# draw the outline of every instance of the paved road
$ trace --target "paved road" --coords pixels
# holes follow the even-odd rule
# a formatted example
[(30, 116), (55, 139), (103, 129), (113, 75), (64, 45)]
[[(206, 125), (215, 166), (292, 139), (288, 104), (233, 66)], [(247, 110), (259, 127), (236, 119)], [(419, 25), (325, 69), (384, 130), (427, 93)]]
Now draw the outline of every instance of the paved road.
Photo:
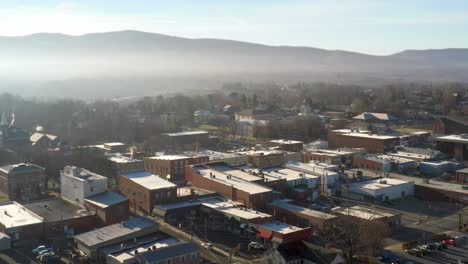
[(398, 258), (403, 259), (407, 261), (411, 261), (417, 264), (457, 264), (460, 259), (468, 259), (468, 243), (464, 243), (466, 244), (456, 247), (450, 247), (441, 251), (435, 251), (423, 257), (412, 256), (408, 254), (400, 252), (392, 251), (386, 251), (393, 259)]

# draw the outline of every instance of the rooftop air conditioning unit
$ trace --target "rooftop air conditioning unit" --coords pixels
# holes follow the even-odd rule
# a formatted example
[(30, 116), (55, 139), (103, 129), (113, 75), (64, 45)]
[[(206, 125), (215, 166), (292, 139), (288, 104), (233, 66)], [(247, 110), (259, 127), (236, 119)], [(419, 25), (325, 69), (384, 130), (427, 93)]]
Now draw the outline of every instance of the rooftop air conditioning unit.
[(385, 180), (380, 180), (379, 183), (382, 184), (387, 184), (387, 181)]

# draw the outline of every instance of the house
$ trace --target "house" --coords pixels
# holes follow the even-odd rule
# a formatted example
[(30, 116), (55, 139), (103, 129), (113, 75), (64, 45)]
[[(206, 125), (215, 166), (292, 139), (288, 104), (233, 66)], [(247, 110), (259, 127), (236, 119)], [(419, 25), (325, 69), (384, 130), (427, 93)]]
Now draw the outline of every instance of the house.
[(73, 203), (83, 206), (85, 198), (91, 197), (91, 196), (102, 193), (107, 191), (108, 183), (107, 178), (98, 174), (89, 171), (85, 169), (72, 166), (67, 166), (60, 172), (61, 178), (61, 197)]
[(273, 247), (265, 252), (266, 260), (266, 264), (315, 264), (315, 263), (319, 264), (323, 263), (332, 264), (343, 264), (347, 262), (345, 260), (337, 250), (333, 250), (320, 247), (314, 245), (310, 243), (303, 241), (294, 241), (296, 242), (286, 243), (282, 244), (277, 247)]
[(361, 114), (354, 117), (353, 116), (353, 120), (365, 121), (366, 122), (387, 122), (396, 121), (397, 119), (396, 117), (390, 114), (386, 113), (377, 113), (365, 112)]
[(119, 176), (119, 184), (120, 192), (129, 199), (129, 208), (135, 212), (138, 210), (147, 213), (152, 212), (154, 205), (168, 203), (175, 201), (177, 196), (177, 185), (165, 180), (160, 177), (148, 172), (142, 171), (137, 172), (131, 172), (125, 173)]
[(37, 200), (43, 198), (46, 194), (47, 187), (45, 169), (37, 165), (26, 163), (19, 163), (21, 164), (9, 165), (0, 167), (0, 192), (8, 196), (10, 200), (24, 202)]
[(118, 245), (124, 242), (134, 240), (154, 233), (159, 230), (159, 225), (155, 222), (147, 218), (141, 217), (136, 217), (124, 222), (107, 226), (84, 233), (74, 236), (74, 240), (78, 249), (85, 253), (91, 260), (97, 263), (104, 263), (107, 255), (99, 252), (102, 248), (113, 245)]
[(37, 132), (32, 135), (31, 134), (30, 140), (32, 144), (33, 147), (37, 149), (41, 149), (56, 148), (59, 144), (60, 141), (56, 135), (41, 133)]

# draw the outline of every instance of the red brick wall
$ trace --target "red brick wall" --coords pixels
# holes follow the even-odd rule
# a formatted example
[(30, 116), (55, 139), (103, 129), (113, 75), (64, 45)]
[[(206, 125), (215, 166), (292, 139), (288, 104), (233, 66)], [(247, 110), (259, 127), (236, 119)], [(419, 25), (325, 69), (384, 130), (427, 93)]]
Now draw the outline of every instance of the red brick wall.
[(468, 204), (468, 200), (464, 199), (466, 198), (466, 194), (459, 192), (457, 192), (432, 188), (426, 187), (428, 186), (415, 185), (415, 196), (421, 199), (428, 200), (443, 201), (453, 203), (459, 203)]
[(66, 226), (74, 229), (76, 235), (77, 234), (91, 230), (94, 228), (99, 226), (99, 222), (96, 215), (90, 215), (88, 216), (80, 217), (76, 218), (68, 219), (61, 221), (52, 222), (48, 223), (44, 223), (44, 233), (46, 236), (50, 236), (54, 234), (63, 234), (65, 225)]
[(383, 164), (379, 162), (367, 159), (363, 157), (358, 156), (354, 156), (353, 159), (353, 167), (377, 171), (382, 171)]
[(104, 226), (114, 224), (123, 221), (127, 220), (129, 216), (129, 200), (124, 201), (124, 202), (110, 206), (106, 208), (102, 208), (94, 204), (85, 201), (84, 206), (89, 210), (95, 211), (97, 216), (101, 221), (101, 225)]
[(340, 134), (335, 132), (329, 132), (328, 136), (329, 146), (331, 148), (341, 148), (345, 147), (352, 148), (364, 148), (370, 153), (382, 153), (393, 150), (395, 146), (399, 146), (399, 138), (385, 139), (355, 137), (344, 134)]
[(456, 182), (459, 184), (468, 184), (468, 174), (466, 173), (461, 172), (457, 172), (456, 175)]

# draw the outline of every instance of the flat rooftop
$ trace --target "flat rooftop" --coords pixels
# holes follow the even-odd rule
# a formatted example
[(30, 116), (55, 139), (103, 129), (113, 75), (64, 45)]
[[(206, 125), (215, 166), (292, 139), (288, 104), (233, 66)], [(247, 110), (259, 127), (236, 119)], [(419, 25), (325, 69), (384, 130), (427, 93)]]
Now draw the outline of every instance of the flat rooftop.
[(153, 221), (143, 217), (138, 217), (126, 221), (124, 225), (120, 223), (103, 227), (101, 228), (84, 233), (75, 236), (74, 239), (89, 247), (96, 245), (121, 237), (127, 236), (133, 233), (138, 233), (146, 229), (154, 229), (155, 231), (158, 227), (157, 223)]
[(209, 160), (213, 160), (213, 161), (232, 158), (242, 157), (243, 155), (233, 152), (232, 153), (228, 152), (222, 152), (203, 149), (204, 150), (194, 151), (189, 151), (183, 152), (183, 156), (184, 155), (191, 157), (195, 157), (208, 156)]
[(39, 224), (43, 222), (43, 218), (31, 211), (27, 208), (18, 203), (11, 201), (0, 203), (0, 223), (6, 228), (13, 228), (35, 224)]
[(108, 191), (101, 193), (85, 199), (85, 201), (86, 201), (102, 208), (106, 208), (113, 205), (121, 203), (128, 200), (128, 198), (124, 196), (114, 192)]
[(116, 163), (127, 163), (142, 162), (142, 160), (136, 159), (129, 157), (121, 155), (117, 155), (115, 156), (109, 157), (108, 160), (109, 160)]
[(88, 216), (91, 214), (84, 208), (59, 198), (56, 199), (54, 199), (36, 202), (28, 203), (24, 204), (24, 208), (25, 207), (36, 214), (43, 218), (45, 223), (57, 222), (62, 220), (66, 220)]
[(211, 199), (207, 199), (203, 201), (202, 200), (201, 205), (208, 207), (223, 214), (241, 218), (242, 219), (250, 220), (260, 218), (268, 218), (272, 217), (271, 215), (254, 210), (243, 207), (239, 207), (239, 203), (229, 200)]
[(356, 182), (349, 185), (356, 188), (359, 188), (375, 190), (392, 187), (394, 186), (411, 183), (415, 183), (412, 181), (407, 181), (399, 179), (393, 178), (377, 178), (379, 179), (374, 179), (358, 182)]
[(430, 180), (429, 183), (424, 182), (423, 179), (394, 173), (390, 173), (391, 177), (395, 177), (405, 181), (413, 181), (415, 185), (431, 188), (442, 190), (451, 191), (459, 193), (462, 193), (466, 195), (463, 199), (468, 200), (468, 191), (467, 189), (462, 188), (463, 185), (458, 184), (454, 183), (438, 181), (434, 180)]
[(104, 145), (109, 146), (123, 146), (126, 144), (119, 142), (110, 142), (108, 143), (104, 143)]
[(398, 136), (384, 135), (375, 134), (359, 133), (353, 132), (351, 133), (345, 133), (341, 135), (345, 136), (356, 137), (365, 138), (369, 138), (382, 140), (391, 139), (396, 139), (400, 138)]
[(354, 129), (350, 128), (346, 128), (344, 129), (340, 129), (332, 130), (332, 132), (339, 133), (352, 133), (356, 132), (361, 133), (371, 133), (371, 131), (366, 130)]
[(229, 166), (223, 165), (217, 165), (219, 164), (211, 166), (210, 167), (216, 170), (232, 176), (241, 180), (249, 182), (262, 181), (264, 180), (260, 177), (238, 169), (233, 168)]
[(300, 214), (306, 216), (323, 219), (332, 219), (337, 217), (334, 215), (319, 211), (315, 210), (313, 210), (303, 207), (294, 205), (289, 203), (282, 202), (278, 201), (280, 202), (274, 202), (270, 204), (275, 207), (276, 207), (292, 212)]
[(149, 159), (166, 160), (176, 160), (189, 159), (190, 157), (183, 155), (163, 155), (159, 156), (149, 157)]
[(177, 191), (178, 198), (179, 197), (188, 196), (192, 195), (192, 193), (196, 195), (203, 195), (214, 194), (215, 192), (208, 190), (192, 186), (186, 186), (182, 187), (179, 187)]
[(468, 144), (468, 136), (456, 135), (448, 135), (444, 136), (437, 137), (433, 140), (438, 141), (446, 142), (459, 143)]
[(337, 207), (332, 209), (333, 212), (338, 214), (355, 217), (366, 220), (376, 220), (395, 216), (394, 214), (381, 210), (373, 208), (366, 207), (360, 206), (354, 206), (350, 207)]
[(249, 182), (234, 178), (229, 178), (228, 180), (228, 175), (224, 173), (211, 169), (199, 166), (194, 166), (193, 168), (198, 171), (199, 175), (206, 178), (210, 178), (210, 174), (216, 177), (210, 179), (226, 185), (232, 186), (237, 189), (244, 191), (250, 194), (255, 194), (267, 192), (271, 192), (272, 190), (263, 186)]
[(270, 140), (271, 143), (284, 144), (303, 144), (303, 142), (302, 141), (292, 140), (280, 139), (276, 139), (278, 140)]
[[(172, 237), (161, 238), (161, 239), (145, 243), (141, 241), (136, 245), (132, 247), (128, 246), (127, 242), (127, 248), (123, 250), (110, 254), (111, 257), (121, 263), (125, 263), (130, 260), (135, 258), (135, 250), (140, 253), (147, 252), (149, 248), (156, 251), (163, 248), (175, 245), (182, 242)], [(135, 243), (129, 242), (133, 244)], [(124, 245), (125, 248), (125, 242)]]
[(175, 188), (178, 186), (174, 184), (151, 173), (144, 171), (139, 171), (137, 172), (130, 172), (122, 174), (122, 176), (127, 178), (144, 187), (151, 190), (155, 190), (167, 188)]
[(291, 161), (286, 164), (286, 167), (295, 170), (306, 173), (306, 177), (311, 176), (307, 174), (311, 174), (317, 176), (327, 175), (328, 176), (334, 176), (338, 175), (338, 173), (327, 169), (321, 166), (317, 166), (316, 164), (310, 163), (305, 163), (293, 161)]
[(90, 171), (86, 169), (77, 167), (75, 166), (66, 166), (63, 171), (61, 169), (61, 174), (65, 175), (65, 176), (74, 178), (76, 180), (83, 181), (81, 182), (90, 181), (103, 180), (107, 180), (107, 177), (105, 177), (96, 173)]
[(293, 233), (299, 231), (304, 230), (304, 228), (302, 228), (294, 226), (279, 222), (273, 222), (269, 223), (261, 224), (259, 226), (266, 229), (273, 231), (277, 233), (286, 234)]
[(420, 154), (408, 152), (402, 151), (399, 151), (395, 152), (391, 152), (386, 154), (393, 157), (397, 157), (409, 159), (426, 160), (431, 159), (434, 157), (431, 155)]
[[(272, 168), (267, 168), (262, 170), (265, 176), (269, 181), (281, 179), (285, 179), (287, 181), (291, 181), (303, 179), (302, 172), (299, 172), (299, 171), (281, 167), (270, 167)], [(318, 177), (309, 175), (309, 177), (314, 177), (318, 179)]]
[(286, 153), (285, 151), (274, 149), (260, 149), (258, 150), (254, 150), (240, 151), (236, 153), (247, 155), (250, 156), (261, 156), (274, 155), (278, 155)]
[(209, 132), (200, 130), (198, 131), (189, 131), (173, 133), (166, 133), (165, 135), (173, 137), (182, 136), (199, 135), (209, 134), (207, 133)]

